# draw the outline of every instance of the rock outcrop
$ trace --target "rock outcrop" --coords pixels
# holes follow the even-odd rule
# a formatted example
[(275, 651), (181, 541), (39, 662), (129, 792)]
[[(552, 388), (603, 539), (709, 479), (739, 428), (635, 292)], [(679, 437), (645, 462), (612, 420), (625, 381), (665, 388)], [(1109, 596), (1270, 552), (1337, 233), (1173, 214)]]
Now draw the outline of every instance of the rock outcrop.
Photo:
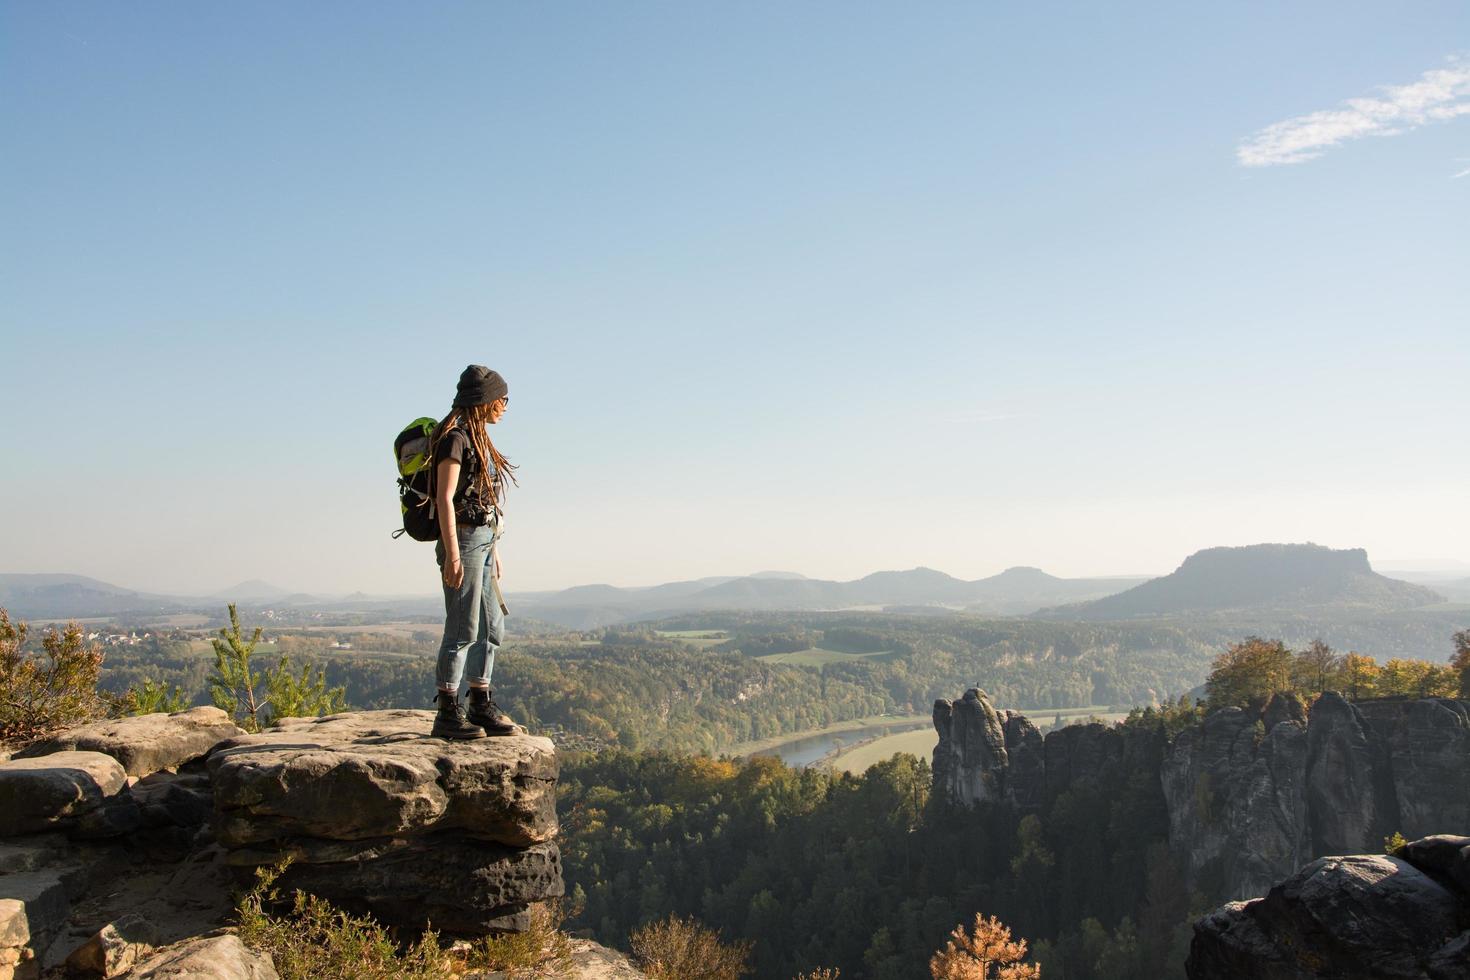
[(1393, 699), (1358, 702), (1354, 706), (1372, 729), (1372, 737), (1383, 745), (1394, 802), (1390, 815), (1396, 818), (1393, 829), (1412, 839), (1454, 828), (1470, 828), (1470, 745), (1470, 701), (1441, 698)]
[(14, 759), (0, 764), (0, 837), (63, 829), (95, 834), (114, 823), (106, 816), (130, 803), (126, 772), (114, 758), (97, 752), (65, 751), (40, 758)]
[(52, 871), (30, 871), (0, 876), (0, 980), (39, 975), (39, 954), (45, 951), (65, 926), (71, 907), (66, 878), (62, 874)]
[(33, 744), (17, 754), (15, 758), (35, 758), (63, 751), (80, 751), (102, 753), (118, 760), (128, 776), (140, 777), (166, 769), (174, 769), (203, 756), (222, 740), (244, 734), (220, 708), (198, 707), (174, 713), (159, 713), (108, 720), (78, 727)]
[(1375, 851), (1395, 831), (1412, 838), (1470, 825), (1470, 702), (1439, 698), (1349, 702), (1334, 692), (1321, 695), (1307, 712), (1293, 697), (1276, 696), (1262, 710), (1222, 709), (1165, 744), (1161, 733), (1093, 724), (1063, 727), (1041, 736), (1021, 714), (994, 709), (982, 691), (970, 690), (961, 701), (936, 701), (934, 715), (939, 740), (934, 753), (935, 790), (965, 805), (1000, 799), (1026, 810), (1039, 807), (1082, 780), (1106, 781), (1135, 777), (1156, 780), (1168, 812), (1170, 842), (1190, 876), (1210, 893), (1241, 898), (1257, 896), (1315, 856)]
[(1470, 704), (1450, 699), (1390, 699), (1353, 703), (1330, 691), (1313, 702), (1307, 722), (1275, 700), (1260, 714), (1230, 708), (1211, 714), (1204, 724), (1181, 734), (1170, 748), (1163, 764), (1163, 787), (1170, 815), (1170, 840), (1192, 875), (1218, 876), (1225, 893), (1240, 898), (1255, 896), (1314, 856), (1375, 852), (1394, 831), (1413, 838), (1470, 825)]
[(221, 935), (190, 940), (161, 951), (139, 964), (128, 976), (132, 980), (278, 980), (278, 974), (269, 957), (250, 951), (235, 935)]
[(1005, 719), (996, 712), (984, 691), (970, 688), (959, 701), (939, 700), (934, 704), (933, 721), (940, 738), (933, 754), (933, 770), (936, 787), (941, 787), (953, 799), (971, 804), (1004, 798), (1006, 773), (1009, 767), (1009, 756), (1006, 745)]
[(1199, 726), (1181, 733), (1164, 757), (1161, 768), (1161, 781), (1170, 819), (1170, 841), (1192, 875), (1211, 873), (1226, 895), (1256, 896), (1312, 855), (1306, 820), (1305, 777), (1308, 744), (1307, 727), (1273, 701), (1267, 712), (1281, 719), (1267, 731), (1257, 715), (1234, 707), (1214, 712)]
[(555, 807), (556, 753), (550, 740), (522, 735), (455, 743), (430, 737), (433, 713), (418, 711), (358, 712), (317, 719), (288, 719), (260, 734), (245, 735), (214, 708), (109, 721), (64, 732), (0, 762), (0, 980), (65, 969), (74, 975), (268, 980), (276, 975), (269, 960), (245, 950), (234, 936), (216, 932), (229, 921), (233, 889), (257, 867), (291, 861), (277, 883), (283, 895), (301, 889), (392, 926), (467, 935), (523, 930), (529, 923), (529, 904), (563, 894)]
[(934, 787), (953, 801), (968, 805), (1000, 799), (1024, 809), (1036, 809), (1080, 781), (1107, 781), (1121, 765), (1155, 767), (1162, 742), (1149, 732), (1125, 733), (1114, 727), (1096, 723), (1065, 726), (1042, 735), (1034, 725), (1020, 712), (994, 709), (985, 691), (971, 688), (960, 701), (936, 700), (932, 717), (939, 739), (933, 754)]
[(319, 719), (287, 719), (267, 732), (230, 739), (217, 746), (206, 761), (214, 786), (215, 831), (230, 864), (246, 872), (289, 856), (292, 862), (278, 882), (285, 892), (300, 888), (352, 911), (369, 913), (387, 924), (473, 935), (526, 928), (528, 904), (563, 894), (554, 795), (559, 765), (550, 740), (522, 735), (454, 743), (430, 737), (433, 712), (391, 710), (340, 714)]
[(1186, 971), (1191, 980), (1222, 980), (1249, 977), (1259, 980), (1314, 980), (1332, 978), (1449, 980), (1470, 975), (1470, 837), (1439, 836), (1413, 842), (1394, 856), (1368, 854), (1319, 858), (1268, 891), (1264, 898), (1229, 903), (1197, 921)]

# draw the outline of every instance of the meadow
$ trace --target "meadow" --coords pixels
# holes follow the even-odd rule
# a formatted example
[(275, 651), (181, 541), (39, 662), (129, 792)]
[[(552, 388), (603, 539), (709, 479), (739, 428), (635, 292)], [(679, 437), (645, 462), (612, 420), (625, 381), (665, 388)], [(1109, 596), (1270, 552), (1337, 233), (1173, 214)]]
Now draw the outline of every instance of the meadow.
[(808, 667), (819, 667), (831, 664), (867, 660), (891, 655), (894, 651), (886, 650), (862, 653), (854, 653), (818, 647), (813, 647), (798, 651), (767, 654), (754, 658), (766, 663)]

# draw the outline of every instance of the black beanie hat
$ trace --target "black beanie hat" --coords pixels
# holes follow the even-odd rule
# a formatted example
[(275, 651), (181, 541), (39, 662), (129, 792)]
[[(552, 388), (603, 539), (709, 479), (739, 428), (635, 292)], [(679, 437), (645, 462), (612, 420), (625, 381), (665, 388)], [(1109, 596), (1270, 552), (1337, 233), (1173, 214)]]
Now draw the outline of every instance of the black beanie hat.
[(508, 395), (508, 385), (499, 373), (481, 365), (470, 365), (462, 373), (459, 379), (453, 406), (462, 408), (489, 403)]

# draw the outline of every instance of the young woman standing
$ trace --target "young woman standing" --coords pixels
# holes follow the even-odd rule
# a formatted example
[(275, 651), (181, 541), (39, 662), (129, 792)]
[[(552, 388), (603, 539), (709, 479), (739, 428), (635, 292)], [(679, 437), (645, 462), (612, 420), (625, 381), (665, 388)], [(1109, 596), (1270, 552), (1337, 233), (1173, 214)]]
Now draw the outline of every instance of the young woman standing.
[[(494, 704), (490, 682), (496, 651), (503, 641), (504, 613), (498, 597), (499, 559), (494, 546), (500, 532), (501, 504), (506, 482), (515, 483), (514, 467), (493, 445), (486, 427), (499, 422), (508, 405), (508, 386), (500, 374), (480, 365), (471, 365), (461, 374), (451, 412), (435, 428), (430, 445), (434, 464), (434, 496), (440, 533), (436, 550), (445, 600), (446, 619), (436, 669), (438, 712), (431, 733), (438, 738), (467, 739), (514, 733), (515, 724)], [(468, 672), (468, 712), (459, 700), (459, 685)]]

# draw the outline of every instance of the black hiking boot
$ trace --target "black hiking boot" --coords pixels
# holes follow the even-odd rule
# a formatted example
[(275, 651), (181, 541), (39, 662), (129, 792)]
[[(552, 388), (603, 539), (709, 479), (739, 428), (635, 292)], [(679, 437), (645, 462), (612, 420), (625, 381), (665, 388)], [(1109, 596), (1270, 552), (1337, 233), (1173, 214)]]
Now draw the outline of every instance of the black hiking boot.
[(471, 687), (468, 694), (467, 711), (467, 718), (470, 723), (481, 727), (486, 735), (497, 736), (510, 735), (515, 732), (516, 725), (494, 702), (492, 689)]
[(436, 697), (439, 707), (431, 732), (432, 737), (454, 740), (470, 740), (484, 737), (485, 733), (480, 726), (467, 720), (465, 710), (460, 704), (457, 695), (442, 690)]

